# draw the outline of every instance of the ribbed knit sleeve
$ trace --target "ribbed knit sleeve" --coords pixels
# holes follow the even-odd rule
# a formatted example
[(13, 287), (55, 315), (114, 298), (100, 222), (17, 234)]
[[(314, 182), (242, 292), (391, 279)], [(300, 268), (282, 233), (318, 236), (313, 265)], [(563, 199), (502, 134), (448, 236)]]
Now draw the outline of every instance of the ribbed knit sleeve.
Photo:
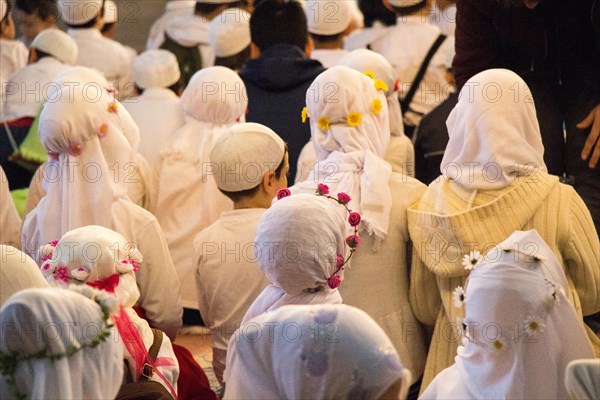
[(569, 187), (569, 230), (564, 257), (568, 272), (571, 277), (581, 303), (582, 311), (584, 316), (593, 314), (600, 311), (600, 243), (589, 211), (577, 193)]
[(414, 250), (412, 258), (412, 264), (409, 291), (409, 301), (415, 317), (423, 324), (430, 327), (435, 325), (442, 303), (438, 287), (436, 275), (429, 270), (419, 257), (418, 253)]

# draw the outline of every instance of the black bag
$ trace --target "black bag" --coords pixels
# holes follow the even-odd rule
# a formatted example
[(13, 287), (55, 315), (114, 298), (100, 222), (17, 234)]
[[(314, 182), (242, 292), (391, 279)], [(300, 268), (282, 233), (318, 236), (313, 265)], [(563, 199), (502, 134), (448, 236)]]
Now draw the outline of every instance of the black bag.
[[(173, 400), (173, 398), (167, 389), (163, 385), (158, 382), (148, 380), (152, 376), (154, 372), (150, 364), (145, 364), (142, 374), (138, 382), (134, 382), (128, 367), (126, 370), (125, 382), (122, 384), (118, 394), (115, 400)], [(163, 338), (163, 332), (156, 329), (152, 329), (154, 337), (153, 343), (148, 352), (152, 360), (156, 360)]]
[(181, 45), (171, 38), (165, 33), (165, 40), (159, 48), (169, 51), (175, 55), (177, 59), (181, 73), (181, 79), (186, 87), (194, 73), (203, 68), (203, 62), (200, 50), (197, 45), (189, 47)]

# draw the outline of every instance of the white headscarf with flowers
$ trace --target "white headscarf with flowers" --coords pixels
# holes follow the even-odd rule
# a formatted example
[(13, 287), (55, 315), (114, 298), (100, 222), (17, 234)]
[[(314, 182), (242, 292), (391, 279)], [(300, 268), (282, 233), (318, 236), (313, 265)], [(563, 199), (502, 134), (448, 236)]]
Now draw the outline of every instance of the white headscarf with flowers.
[(386, 98), (382, 91), (376, 88), (376, 82), (368, 76), (346, 67), (336, 66), (327, 70), (318, 76), (308, 90), (306, 98), (307, 116), (310, 120), (312, 141), (314, 145), (318, 163), (308, 180), (298, 185), (298, 189), (314, 192), (317, 183), (323, 183), (329, 186), (332, 192), (345, 192), (354, 200), (353, 210), (359, 212), (363, 218), (363, 225), (369, 233), (384, 239), (388, 232), (392, 199), (389, 181), (391, 174), (391, 166), (383, 159), (390, 140), (389, 115)]
[(328, 280), (337, 270), (337, 254), (346, 257), (347, 252), (345, 241), (346, 224), (333, 201), (311, 194), (299, 194), (279, 200), (269, 208), (261, 218), (256, 229), (255, 256), (259, 266), (271, 283), (267, 286), (250, 307), (245, 316), (244, 321), (287, 304), (310, 304), (341, 303), (342, 299), (337, 288), (331, 288), (328, 284)]
[(371, 317), (361, 310), (349, 305), (290, 305), (254, 318), (237, 330), (229, 342), (224, 399), (252, 398), (257, 399), (378, 399), (399, 379), (402, 383), (398, 399), (405, 399), (411, 378), (410, 371), (405, 369), (390, 339)]
[(421, 398), (499, 399), (551, 399), (569, 397), (564, 385), (564, 376), (567, 365), (572, 360), (593, 357), (593, 350), (583, 326), (583, 321), (569, 301), (565, 292), (569, 287), (563, 268), (552, 251), (535, 230), (525, 232), (517, 231), (502, 243), (495, 247), (475, 265), (468, 279), (463, 300), (454, 305), (466, 308), (465, 326), (462, 343), (458, 349), (455, 364), (440, 373), (422, 394)]
[[(58, 242), (44, 246), (40, 251), (44, 261), (41, 267), (42, 273), (51, 285), (61, 287), (72, 284), (88, 285), (113, 294), (119, 302), (128, 317), (115, 321), (125, 347), (125, 357), (131, 370), (132, 376), (136, 376), (136, 365), (143, 356), (137, 347), (131, 345), (132, 339), (128, 319), (132, 322), (142, 340), (146, 350), (150, 348), (154, 340), (154, 336), (146, 320), (139, 317), (133, 308), (140, 295), (136, 282), (135, 273), (144, 259), (133, 243), (128, 243), (121, 234), (100, 226), (87, 226), (67, 232)], [(179, 372), (177, 363), (161, 365), (160, 372), (175, 386)], [(162, 340), (169, 343), (166, 348), (171, 347), (167, 337)], [(164, 383), (155, 376), (154, 380)], [(161, 350), (161, 355), (165, 355), (165, 350)]]
[(80, 82), (77, 86), (61, 86), (50, 96), (52, 100), (46, 103), (40, 116), (39, 133), (41, 141), (50, 156), (46, 167), (43, 184), (46, 194), (35, 209), (27, 216), (23, 229), (23, 246), (29, 252), (73, 229), (89, 225), (111, 226), (112, 206), (116, 201), (129, 201), (123, 170), (135, 157), (135, 136), (139, 136), (136, 127), (124, 107), (116, 101), (110, 88), (106, 88), (96, 81), (86, 85), (82, 85), (93, 71), (85, 69), (76, 69), (74, 73), (69, 73), (74, 82)]

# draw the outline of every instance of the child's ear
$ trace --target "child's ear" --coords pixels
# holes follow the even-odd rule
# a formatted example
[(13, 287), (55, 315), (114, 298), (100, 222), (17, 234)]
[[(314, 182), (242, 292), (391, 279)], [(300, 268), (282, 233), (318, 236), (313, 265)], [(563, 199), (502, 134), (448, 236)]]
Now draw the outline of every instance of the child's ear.
[(309, 33), (307, 43), (305, 47), (305, 54), (307, 58), (310, 58), (313, 50), (314, 48), (314, 41), (311, 35)]
[(261, 52), (258, 46), (253, 42), (251, 42), (250, 49), (250, 57), (251, 59), (255, 59), (259, 57), (261, 53)]

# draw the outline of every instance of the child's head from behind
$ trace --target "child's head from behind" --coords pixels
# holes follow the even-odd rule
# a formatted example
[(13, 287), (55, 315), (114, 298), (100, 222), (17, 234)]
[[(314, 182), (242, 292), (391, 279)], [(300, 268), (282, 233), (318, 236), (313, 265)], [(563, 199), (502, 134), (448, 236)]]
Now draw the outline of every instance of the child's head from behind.
[(255, 47), (261, 52), (268, 50), (272, 46), (283, 43), (296, 46), (304, 51), (309, 41), (306, 16), (300, 3), (296, 1), (272, 0), (261, 2), (256, 8), (250, 20), (250, 27), (252, 42)]
[(217, 141), (212, 149), (210, 157), (212, 170), (219, 190), (233, 201), (236, 208), (251, 207), (268, 208), (272, 200), (280, 190), (287, 187), (287, 174), (289, 167), (287, 144), (274, 132), (265, 126), (254, 123), (241, 123), (228, 128)]

